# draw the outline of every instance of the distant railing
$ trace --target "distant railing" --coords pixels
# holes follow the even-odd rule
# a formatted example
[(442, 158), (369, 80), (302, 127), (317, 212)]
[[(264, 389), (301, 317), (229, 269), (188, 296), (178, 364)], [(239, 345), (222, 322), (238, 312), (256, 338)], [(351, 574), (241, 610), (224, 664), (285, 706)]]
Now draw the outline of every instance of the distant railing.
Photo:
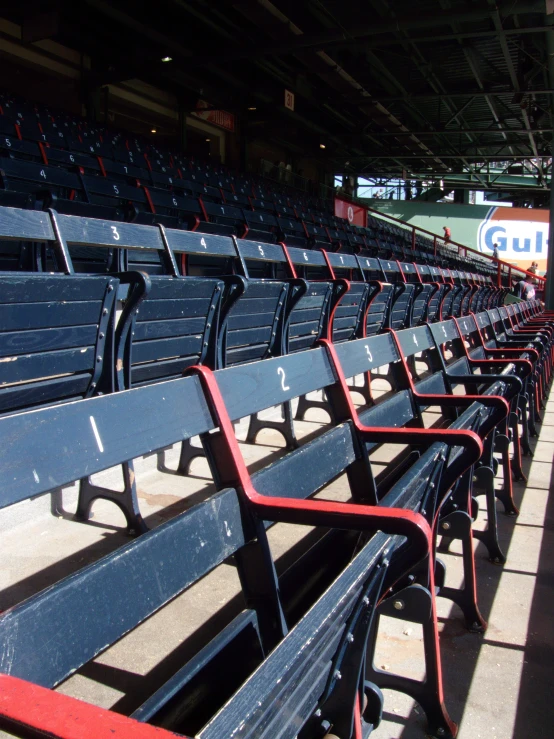
[[(442, 247), (447, 246), (457, 248), (459, 255), (465, 253), (458, 251), (462, 249), (475, 255), (484, 261), (488, 261), (497, 267), (497, 285), (502, 287), (502, 278), (506, 277), (507, 284), (511, 286), (512, 282), (512, 276), (514, 272), (523, 275), (529, 275), (537, 280), (539, 289), (543, 290), (546, 282), (546, 278), (538, 275), (482, 252), (455, 241), (450, 240), (446, 241), (444, 237), (420, 227), (409, 224), (401, 220), (380, 211), (372, 208), (364, 204), (368, 211), (380, 217), (394, 222), (402, 226), (411, 231), (412, 235), (412, 249), (415, 249), (416, 239), (416, 234), (420, 233), (433, 239), (435, 256), (440, 245)], [(352, 202), (357, 202), (353, 198)]]
[(321, 183), (315, 183), (279, 165), (262, 159), (260, 170), (261, 176), (287, 186), (293, 187), (313, 196), (332, 201), (336, 196), (366, 209), (380, 218), (387, 219), (410, 231), (412, 236), (412, 250), (415, 250), (417, 233), (421, 233), (433, 240), (435, 256), (439, 247), (451, 250), (454, 256), (464, 255), (469, 252), (483, 261), (491, 262), (497, 269), (497, 285), (502, 287), (502, 278), (506, 279), (507, 284), (511, 286), (513, 274), (529, 275), (537, 280), (538, 291), (543, 291), (546, 283), (546, 277), (540, 276), (502, 260), (450, 239), (446, 241), (444, 237), (421, 227), (410, 224), (383, 212), (370, 207), (363, 201), (346, 193), (343, 188), (333, 188)]

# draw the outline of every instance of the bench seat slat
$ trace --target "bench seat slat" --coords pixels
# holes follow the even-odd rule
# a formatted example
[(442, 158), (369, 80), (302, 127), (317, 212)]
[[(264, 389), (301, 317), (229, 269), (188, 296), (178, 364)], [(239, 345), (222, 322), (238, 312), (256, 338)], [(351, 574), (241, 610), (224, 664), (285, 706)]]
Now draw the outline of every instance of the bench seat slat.
[(149, 616), (245, 544), (239, 504), (235, 491), (228, 489), (136, 540), (4, 613), (0, 619), (0, 671), (17, 677), (21, 677), (46, 687), (53, 687)]
[(0, 387), (41, 377), (45, 378), (60, 375), (90, 370), (93, 365), (95, 346), (89, 346), (76, 349), (69, 349), (49, 352), (42, 354), (30, 354), (13, 357), (4, 357), (0, 363)]
[(35, 330), (0, 332), (0, 357), (5, 357), (26, 352), (33, 353), (77, 347), (85, 347), (95, 344), (97, 335), (97, 325), (49, 328)]
[(202, 334), (196, 334), (187, 336), (167, 337), (162, 339), (148, 340), (136, 342), (133, 346), (133, 361), (135, 365), (146, 362), (164, 359), (174, 357), (180, 357), (200, 354), (202, 346)]
[[(213, 423), (197, 378), (190, 377), (152, 385), (147, 387), (60, 405), (43, 410), (11, 415), (2, 419), (3, 441), (3, 463), (0, 469), (0, 508), (29, 497), (29, 490), (34, 495), (40, 494), (103, 470), (204, 432), (212, 428)], [(52, 467), (52, 456), (63, 457), (63, 463)], [(25, 438), (25, 446), (22, 452), (21, 438)], [(71, 429), (69, 446), (67, 428)]]
[(21, 303), (27, 303), (78, 302), (99, 300), (103, 298), (106, 288), (106, 277), (92, 276), (82, 277), (73, 275), (71, 280), (67, 280), (65, 275), (54, 275), (35, 273), (30, 280), (30, 275), (23, 274), (19, 275), (7, 274), (2, 274), (2, 290), (0, 294), (0, 304)]
[(13, 413), (20, 409), (25, 410), (54, 402), (58, 402), (62, 399), (67, 402), (83, 397), (90, 385), (91, 373), (82, 373), (42, 381), (25, 383), (3, 388), (0, 394), (0, 413)]
[[(326, 642), (336, 642), (344, 625), (346, 616), (351, 610), (364, 585), (390, 541), (390, 537), (378, 534), (362, 550), (294, 628), (229, 702), (199, 734), (199, 739), (218, 739), (229, 734), (240, 739), (265, 739), (271, 737), (291, 739), (297, 734), (300, 727), (294, 723), (294, 719), (305, 719), (313, 708), (314, 695), (309, 693), (309, 686), (317, 681), (321, 688), (321, 676), (329, 672), (330, 662), (328, 652), (325, 648)], [(302, 684), (307, 694), (299, 707), (294, 690)], [(312, 659), (305, 658), (307, 648), (313, 653)], [(283, 664), (287, 665), (287, 671), (283, 675)], [(289, 702), (293, 710), (287, 710)], [(257, 700), (251, 699), (254, 694)]]
[[(189, 299), (143, 301), (140, 307), (138, 317), (138, 322), (142, 322), (152, 320), (178, 318), (189, 318), (207, 315), (211, 304), (210, 298), (193, 298)], [(183, 291), (183, 297), (187, 294)]]
[(84, 301), (67, 304), (59, 302), (46, 302), (39, 304), (41, 309), (37, 310), (37, 304), (28, 303), (16, 304), (0, 304), (0, 325), (8, 330), (19, 330), (47, 328), (53, 328), (61, 326), (73, 326), (91, 322), (100, 318), (101, 306), (100, 302)]
[(194, 318), (175, 319), (152, 321), (136, 322), (134, 329), (134, 341), (139, 342), (145, 340), (150, 340), (160, 338), (167, 338), (175, 336), (183, 336), (202, 333), (204, 330), (206, 321), (204, 317), (192, 317)]

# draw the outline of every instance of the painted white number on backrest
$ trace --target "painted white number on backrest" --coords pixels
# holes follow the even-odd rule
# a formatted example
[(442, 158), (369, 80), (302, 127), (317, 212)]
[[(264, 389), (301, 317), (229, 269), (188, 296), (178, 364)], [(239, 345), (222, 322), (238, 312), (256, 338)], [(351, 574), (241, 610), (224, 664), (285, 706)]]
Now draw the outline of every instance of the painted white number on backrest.
[(113, 235), (114, 240), (118, 241), (120, 238), (120, 236), (117, 230), (117, 227), (115, 226), (111, 226), (111, 230)]
[(415, 334), (413, 334), (413, 341), (416, 346), (418, 346), (418, 342), (417, 338)]
[(277, 372), (278, 374), (281, 378), (281, 382), (282, 390), (285, 391), (291, 390), (290, 389), (289, 385), (285, 385), (285, 372), (283, 368), (282, 367), (278, 367)]
[(128, 170), (126, 165), (123, 165), (123, 166), (125, 173), (128, 173)]
[(40, 176), (44, 178), (45, 180), (46, 178), (46, 174), (44, 170), (42, 169), (40, 172)]
[(371, 362), (373, 358), (372, 359), (372, 354), (370, 350), (368, 345), (365, 345), (366, 352), (368, 357), (368, 360)]
[(119, 194), (119, 190), (116, 185), (113, 185), (113, 189), (115, 194)]
[(343, 263), (344, 265), (344, 261), (342, 256), (340, 254), (339, 257), (342, 265)]
[(366, 266), (369, 267), (370, 265), (369, 260), (366, 259)]
[(304, 251), (303, 256), (305, 260), (305, 261), (309, 261), (306, 252), (305, 253)]
[(443, 332), (445, 337), (447, 337), (447, 334), (445, 326), (443, 324), (442, 329)]
[(225, 210), (223, 206), (219, 206), (221, 207), (221, 210), (222, 214), (225, 214)]
[(13, 146), (12, 145), (9, 139), (6, 138), (5, 141), (6, 145), (9, 147)]
[(258, 245), (258, 249), (261, 256), (264, 257), (265, 255), (263, 249), (261, 245)]
[(201, 240), (200, 244), (205, 248), (207, 248), (207, 245), (204, 238), (201, 238)]
[(172, 198), (172, 201), (175, 206), (179, 205), (178, 204), (178, 201), (174, 198)]
[(75, 160), (73, 155), (71, 153), (69, 156), (71, 162), (74, 162)]

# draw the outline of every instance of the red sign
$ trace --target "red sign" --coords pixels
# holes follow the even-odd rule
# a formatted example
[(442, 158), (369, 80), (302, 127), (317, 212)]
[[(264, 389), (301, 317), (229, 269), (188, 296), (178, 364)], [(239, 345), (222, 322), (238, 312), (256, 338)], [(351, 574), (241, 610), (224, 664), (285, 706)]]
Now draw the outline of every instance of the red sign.
[(342, 200), (338, 198), (335, 198), (335, 216), (347, 219), (351, 224), (366, 227), (367, 223), (367, 210), (362, 206)]
[(193, 111), (192, 115), (212, 124), (231, 132), (235, 132), (235, 116), (231, 113), (220, 110), (208, 109), (209, 104), (205, 101), (199, 100), (197, 104), (197, 109)]
[(285, 107), (291, 110), (292, 111), (294, 111), (295, 105), (295, 98), (294, 94), (290, 91), (285, 89), (285, 94), (284, 103)]

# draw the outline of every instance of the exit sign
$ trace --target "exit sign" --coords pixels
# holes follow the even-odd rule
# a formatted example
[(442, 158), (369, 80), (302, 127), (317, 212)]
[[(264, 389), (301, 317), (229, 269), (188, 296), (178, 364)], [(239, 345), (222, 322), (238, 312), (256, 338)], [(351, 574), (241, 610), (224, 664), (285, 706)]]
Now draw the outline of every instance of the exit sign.
[(294, 106), (295, 98), (294, 93), (288, 90), (285, 90), (285, 99), (284, 103), (286, 108), (291, 109), (289, 110), (294, 111)]

